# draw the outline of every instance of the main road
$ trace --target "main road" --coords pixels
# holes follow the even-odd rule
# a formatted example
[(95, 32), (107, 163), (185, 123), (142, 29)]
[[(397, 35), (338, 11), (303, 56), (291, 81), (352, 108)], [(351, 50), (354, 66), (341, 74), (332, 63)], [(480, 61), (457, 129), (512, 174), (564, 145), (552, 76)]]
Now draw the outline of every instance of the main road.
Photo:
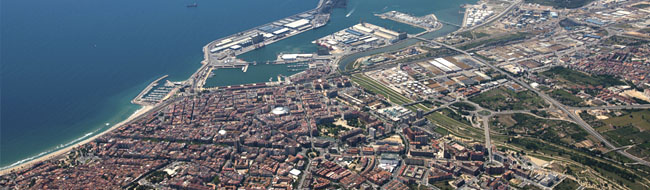
[(570, 110), (613, 110), (632, 109), (650, 109), (650, 104), (641, 104), (639, 105), (629, 105), (609, 106), (604, 106), (584, 107), (569, 107)]
[[(588, 124), (584, 121), (574, 112), (569, 110), (562, 104), (540, 91), (532, 87), (526, 83), (514, 77), (510, 74), (483, 60), (479, 58), (475, 58), (472, 54), (447, 44), (441, 43), (434, 40), (430, 40), (419, 37), (414, 37), (417, 39), (443, 46), (461, 53), (466, 55), (472, 60), (483, 64), (488, 66), (506, 76), (511, 80), (524, 87), (534, 92), (544, 99), (549, 102), (554, 106), (558, 108), (565, 113), (572, 119), (580, 126), (585, 130), (595, 137), (609, 148), (612, 149), (616, 149), (618, 148), (605, 139), (601, 134), (596, 131)], [(618, 153), (643, 165), (650, 166), (650, 162), (644, 160), (628, 153), (622, 150), (617, 150)]]

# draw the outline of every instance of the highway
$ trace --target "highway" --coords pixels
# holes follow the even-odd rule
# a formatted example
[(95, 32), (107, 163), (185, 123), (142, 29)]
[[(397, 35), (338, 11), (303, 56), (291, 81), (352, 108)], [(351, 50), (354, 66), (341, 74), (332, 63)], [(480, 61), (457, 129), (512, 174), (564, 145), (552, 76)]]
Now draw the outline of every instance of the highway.
[[(581, 127), (595, 137), (604, 144), (610, 149), (615, 149), (618, 148), (608, 141), (588, 124), (579, 117), (576, 113), (569, 110), (565, 106), (549, 96), (514, 77), (511, 74), (504, 71), (491, 64), (490, 64), (479, 58), (475, 58), (472, 54), (447, 44), (441, 43), (434, 40), (429, 40), (419, 37), (414, 38), (433, 43), (459, 52), (468, 56), (472, 60), (483, 64), (488, 66), (506, 76), (511, 80), (524, 87), (534, 92), (544, 99), (549, 102), (554, 106), (558, 108), (565, 113), (572, 119)], [(644, 160), (628, 153), (622, 150), (617, 150), (618, 153), (643, 165), (650, 166), (650, 162)]]
[(610, 106), (603, 106), (583, 107), (569, 107), (569, 110), (613, 110), (632, 109), (650, 109), (650, 104), (641, 104), (639, 105), (630, 105)]
[(492, 153), (492, 149), (490, 137), (489, 130), (489, 117), (487, 116), (483, 116), (482, 118), (482, 122), (485, 135), (485, 143), (488, 154), (488, 162), (492, 162), (493, 158)]

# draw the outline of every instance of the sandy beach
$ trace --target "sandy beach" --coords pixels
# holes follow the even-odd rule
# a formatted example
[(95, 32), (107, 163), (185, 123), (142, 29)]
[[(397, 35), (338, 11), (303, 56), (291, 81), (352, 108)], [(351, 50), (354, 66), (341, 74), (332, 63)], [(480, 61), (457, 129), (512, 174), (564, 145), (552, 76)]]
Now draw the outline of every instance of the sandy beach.
[(75, 148), (90, 142), (99, 137), (134, 120), (139, 117), (144, 115), (157, 107), (155, 106), (147, 105), (139, 109), (126, 119), (114, 125), (110, 128), (104, 131), (86, 139), (78, 142), (73, 145), (69, 146), (34, 159), (6, 169), (0, 171), (0, 176), (8, 174), (14, 172), (30, 168), (32, 165), (52, 159), (56, 158), (70, 151)]

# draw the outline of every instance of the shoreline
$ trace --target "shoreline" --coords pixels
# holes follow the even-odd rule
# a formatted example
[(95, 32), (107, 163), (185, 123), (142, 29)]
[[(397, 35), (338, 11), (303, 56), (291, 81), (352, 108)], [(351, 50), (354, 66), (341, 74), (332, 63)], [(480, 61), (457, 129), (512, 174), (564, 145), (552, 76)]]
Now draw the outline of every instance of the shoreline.
[(68, 146), (43, 155), (20, 164), (3, 169), (0, 172), (0, 176), (6, 175), (11, 173), (18, 172), (23, 170), (28, 169), (32, 166), (38, 163), (50, 160), (58, 157), (66, 153), (67, 153), (73, 149), (90, 142), (101, 136), (102, 136), (120, 127), (131, 122), (137, 118), (148, 113), (159, 105), (144, 105), (139, 109), (137, 110), (126, 119), (110, 127), (110, 128), (78, 142)]
[[(0, 170), (0, 176), (2, 176), (13, 173), (22, 172), (27, 169), (30, 169), (33, 165), (60, 157), (75, 148), (93, 141), (97, 138), (106, 134), (116, 129), (132, 122), (136, 119), (151, 112), (153, 110), (167, 104), (164, 103), (170, 100), (167, 100), (155, 105), (141, 105), (142, 107), (137, 110), (126, 119), (99, 133), (93, 135), (83, 140), (81, 140), (66, 147), (61, 148), (52, 152), (46, 153), (43, 155), (39, 156), (40, 154), (36, 155), (35, 158), (13, 166), (9, 165), (7, 168)], [(209, 46), (218, 40), (214, 40), (202, 47), (204, 59), (201, 62), (201, 66), (185, 81), (189, 81), (193, 90), (203, 90), (206, 80), (201, 80), (198, 78), (201, 74), (210, 73), (212, 69), (209, 64), (210, 60)], [(324, 1), (325, 0), (320, 0), (317, 7), (313, 9), (301, 13), (312, 11), (321, 7)], [(306, 71), (300, 71), (302, 72), (295, 73), (289, 76), (291, 77)], [(340, 69), (340, 63), (337, 63), (336, 69)], [(341, 57), (336, 59), (340, 61)], [(441, 26), (438, 30), (442, 28), (442, 23)], [(279, 40), (284, 40), (286, 37)], [(247, 31), (252, 29), (248, 29)]]
[[(40, 153), (32, 157), (28, 158), (29, 160), (11, 167), (12, 165), (22, 161), (23, 160), (11, 164), (0, 170), (0, 177), (8, 174), (25, 170), (36, 164), (56, 158), (70, 151), (75, 148), (90, 142), (101, 136), (106, 134), (122, 126), (131, 122), (137, 118), (164, 104), (165, 100), (155, 105), (150, 105), (136, 104), (143, 106), (137, 110), (126, 119), (97, 134), (91, 136), (85, 139), (54, 151), (47, 153)], [(212, 72), (212, 68), (210, 68), (210, 53), (209, 49), (210, 45), (223, 38), (219, 38), (219, 39), (211, 41), (202, 47), (204, 59), (201, 61), (201, 65), (187, 80), (191, 80), (191, 88), (194, 89), (203, 90), (206, 80), (202, 80), (196, 81), (198, 76), (207, 72)], [(319, 0), (316, 8), (301, 12), (295, 15), (303, 14), (311, 11), (315, 11), (322, 7), (325, 1), (326, 0)], [(224, 38), (235, 36), (237, 34), (232, 34)], [(244, 31), (255, 30), (255, 27)], [(289, 36), (278, 40), (278, 41), (290, 37)], [(132, 100), (131, 103), (137, 103)], [(200, 85), (200, 89), (196, 87)], [(134, 100), (141, 96), (139, 95)]]

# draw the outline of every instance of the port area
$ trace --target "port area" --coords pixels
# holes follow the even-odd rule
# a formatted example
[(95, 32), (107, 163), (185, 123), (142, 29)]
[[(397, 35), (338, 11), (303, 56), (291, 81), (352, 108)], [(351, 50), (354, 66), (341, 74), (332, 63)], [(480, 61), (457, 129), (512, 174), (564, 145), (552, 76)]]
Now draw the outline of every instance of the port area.
[[(197, 90), (206, 90), (203, 88), (207, 79), (212, 76), (214, 70), (222, 68), (241, 68), (245, 72), (250, 64), (256, 65), (256, 62), (251, 63), (237, 58), (237, 56), (273, 43), (310, 30), (324, 26), (330, 20), (330, 13), (335, 3), (331, 0), (320, 0), (316, 8), (300, 13), (238, 33), (212, 41), (203, 47), (204, 59), (201, 63), (202, 65), (196, 72), (191, 75), (189, 79), (182, 83), (190, 87), (190, 92)], [(287, 64), (292, 62), (290, 61), (280, 60), (265, 63), (267, 64)]]
[(233, 68), (242, 67), (249, 63), (235, 58), (237, 56), (273, 43), (309, 30), (324, 26), (329, 20), (329, 13), (322, 13), (321, 8), (323, 3), (332, 3), (328, 1), (321, 0), (317, 8), (304, 12), (279, 20), (259, 26), (249, 30), (231, 35), (211, 42), (204, 47), (205, 57), (204, 65), (205, 63), (217, 68)]
[(367, 50), (385, 46), (406, 38), (409, 36), (404, 32), (397, 32), (372, 24), (363, 22), (319, 39), (313, 42), (330, 50), (330, 54), (335, 55), (343, 55)]
[(131, 102), (135, 104), (146, 106), (155, 105), (169, 98), (175, 93), (183, 86), (183, 82), (172, 82), (168, 80), (162, 81), (169, 76), (165, 75), (152, 82), (141, 92)]
[(443, 27), (442, 23), (438, 20), (435, 14), (431, 14), (420, 17), (418, 17), (408, 14), (396, 11), (390, 11), (385, 13), (379, 14), (374, 15), (383, 19), (387, 19), (406, 24), (416, 27), (422, 28), (426, 30), (426, 32), (430, 32), (438, 30)]

